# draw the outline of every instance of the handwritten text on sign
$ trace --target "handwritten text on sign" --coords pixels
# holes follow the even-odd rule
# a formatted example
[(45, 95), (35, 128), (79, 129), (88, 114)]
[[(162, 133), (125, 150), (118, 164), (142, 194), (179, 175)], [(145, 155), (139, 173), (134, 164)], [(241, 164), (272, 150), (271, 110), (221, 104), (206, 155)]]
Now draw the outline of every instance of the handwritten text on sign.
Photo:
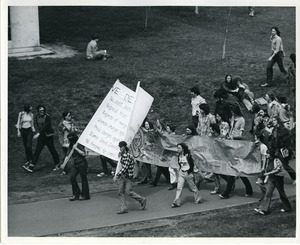
[(114, 85), (101, 104), (85, 129), (79, 139), (79, 143), (100, 154), (116, 160), (118, 159), (118, 154), (119, 150), (118, 143), (123, 140), (125, 140), (125, 137), (130, 119), (133, 109), (135, 98), (135, 92), (126, 87), (117, 80)]

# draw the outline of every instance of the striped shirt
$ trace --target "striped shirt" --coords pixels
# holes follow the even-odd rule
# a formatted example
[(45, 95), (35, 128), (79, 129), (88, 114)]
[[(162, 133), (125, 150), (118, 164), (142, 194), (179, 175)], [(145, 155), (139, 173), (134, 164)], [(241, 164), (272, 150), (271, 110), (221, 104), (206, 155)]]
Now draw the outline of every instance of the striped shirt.
[(126, 153), (122, 153), (120, 161), (121, 165), (121, 170), (118, 172), (117, 177), (119, 178), (122, 174), (126, 177), (128, 178), (132, 178), (133, 176), (133, 158), (129, 152), (124, 152)]

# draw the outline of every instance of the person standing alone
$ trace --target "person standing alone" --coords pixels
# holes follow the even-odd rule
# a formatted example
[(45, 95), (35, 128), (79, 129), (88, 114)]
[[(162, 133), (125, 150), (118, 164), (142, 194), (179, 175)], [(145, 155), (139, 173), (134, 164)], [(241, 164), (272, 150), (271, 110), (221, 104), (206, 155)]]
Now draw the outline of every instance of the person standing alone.
[(283, 59), (284, 55), (283, 44), (278, 27), (272, 27), (271, 30), (271, 38), (270, 36), (272, 55), (268, 58), (267, 73), (267, 82), (261, 85), (263, 87), (268, 87), (272, 85), (273, 73), (273, 67), (275, 63), (277, 63), (280, 70), (283, 73), (287, 76), (287, 72), (284, 67), (283, 64)]

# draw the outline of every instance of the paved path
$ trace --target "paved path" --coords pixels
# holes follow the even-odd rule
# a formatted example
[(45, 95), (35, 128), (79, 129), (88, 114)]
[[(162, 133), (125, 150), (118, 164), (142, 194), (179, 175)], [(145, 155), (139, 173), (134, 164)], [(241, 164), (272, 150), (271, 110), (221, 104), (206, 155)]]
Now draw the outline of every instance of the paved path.
[[(220, 199), (217, 195), (211, 196), (210, 191), (214, 188), (214, 183), (207, 183), (201, 184), (201, 193), (204, 203), (198, 204), (193, 204), (193, 195), (186, 187), (183, 191), (182, 204), (181, 208), (170, 208), (174, 198), (176, 190), (168, 191), (168, 185), (163, 183), (156, 187), (152, 187), (148, 185), (144, 186), (134, 187), (134, 191), (147, 197), (147, 205), (146, 210), (140, 210), (140, 205), (132, 199), (128, 198), (129, 206), (129, 213), (121, 215), (116, 214), (120, 207), (117, 192), (110, 192), (95, 193), (91, 195), (91, 200), (87, 201), (78, 201), (70, 202), (67, 198), (44, 201), (34, 203), (10, 205), (8, 207), (8, 236), (41, 236), (61, 233), (123, 224), (179, 215), (228, 207), (257, 202), (261, 195), (259, 187), (254, 183), (257, 178), (249, 178), (252, 184), (255, 194), (251, 197), (244, 197), (245, 189), (241, 180), (237, 180), (236, 187), (230, 199)], [(288, 196), (296, 195), (296, 187), (287, 175), (285, 178), (285, 189)], [(278, 192), (274, 191), (274, 197), (279, 197)], [(222, 186), (225, 187), (225, 183), (222, 179)], [(293, 162), (292, 166), (295, 166)]]

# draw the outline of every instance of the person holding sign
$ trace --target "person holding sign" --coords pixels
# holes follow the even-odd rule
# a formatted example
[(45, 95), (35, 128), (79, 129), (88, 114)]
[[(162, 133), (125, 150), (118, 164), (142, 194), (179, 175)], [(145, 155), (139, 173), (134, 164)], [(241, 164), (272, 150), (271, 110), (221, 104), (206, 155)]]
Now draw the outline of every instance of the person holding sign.
[(124, 141), (120, 141), (119, 144), (120, 151), (119, 155), (120, 159), (120, 169), (116, 174), (112, 180), (117, 181), (118, 178), (119, 184), (119, 188), (118, 193), (121, 203), (121, 210), (117, 212), (117, 214), (121, 214), (128, 213), (128, 211), (125, 198), (125, 192), (131, 197), (136, 200), (140, 203), (142, 209), (144, 210), (146, 206), (146, 198), (139, 195), (133, 191), (132, 190), (133, 167), (133, 162), (134, 160), (132, 156), (129, 152), (129, 148), (127, 147), (127, 143)]
[[(81, 200), (89, 200), (90, 198), (89, 187), (87, 177), (87, 172), (88, 166), (87, 161), (85, 157), (85, 148), (81, 144), (77, 143), (78, 137), (75, 132), (70, 132), (67, 137), (69, 142), (68, 156), (68, 159), (70, 154), (74, 161), (74, 162), (70, 172), (70, 180), (72, 187), (73, 196), (69, 199), (70, 201)], [(76, 178), (78, 174), (80, 174), (82, 186), (82, 190), (81, 191), (79, 187)]]

